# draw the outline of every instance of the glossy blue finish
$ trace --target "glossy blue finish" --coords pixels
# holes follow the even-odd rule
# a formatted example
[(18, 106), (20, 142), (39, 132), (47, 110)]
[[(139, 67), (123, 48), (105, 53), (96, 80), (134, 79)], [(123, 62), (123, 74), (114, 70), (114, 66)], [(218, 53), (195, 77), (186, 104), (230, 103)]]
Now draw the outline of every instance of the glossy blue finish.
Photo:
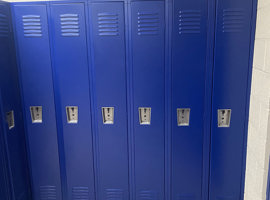
[[(128, 179), (128, 160), (127, 117), (126, 70), (125, 47), (125, 35), (124, 2), (103, 2), (101, 3), (90, 3), (89, 6), (91, 34), (91, 40), (90, 44), (92, 64), (90, 68), (91, 70), (91, 79), (94, 109), (93, 108), (95, 120), (94, 122), (95, 130), (95, 144), (97, 160), (97, 199), (103, 200), (112, 198), (121, 199), (128, 199)], [(102, 107), (114, 107), (114, 124), (103, 124), (102, 111)]]
[[(203, 150), (204, 136), (208, 136), (204, 132), (204, 115), (207, 111), (204, 106), (205, 92), (205, 87), (209, 87), (206, 83), (205, 78), (206, 74), (207, 38), (207, 0), (202, 1), (196, 0), (173, 1), (172, 60), (172, 148), (172, 199), (202, 199), (203, 158), (204, 160)], [(177, 121), (177, 108), (190, 108), (190, 122), (189, 126), (178, 126)]]
[[(60, 118), (58, 122), (58, 126), (62, 126), (59, 132), (63, 138), (65, 161), (67, 191), (67, 195), (66, 199), (75, 199), (79, 197), (86, 199), (94, 199), (94, 182), (93, 163), (92, 140), (91, 121), (90, 102), (88, 68), (88, 64), (87, 39), (85, 5), (84, 3), (51, 3), (51, 13), (50, 17), (51, 21), (53, 54), (53, 59), (55, 90), (57, 109)], [(66, 106), (78, 106), (78, 124), (71, 124), (67, 122)], [(63, 25), (65, 22), (70, 24)], [(65, 29), (68, 25), (69, 29)]]
[[(247, 107), (250, 81), (249, 70), (251, 70), (250, 60), (252, 55), (252, 48), (251, 48), (254, 38), (251, 38), (252, 10), (253, 0), (219, 0), (217, 3), (215, 44), (214, 75), (212, 105), (212, 127), (210, 175), (210, 194), (209, 199), (243, 199), (242, 191), (244, 175), (242, 172), (244, 160), (245, 152), (246, 133)], [(229, 128), (218, 128), (217, 123), (217, 109), (232, 109), (231, 123)]]
[[(145, 198), (154, 199), (164, 199), (164, 172), (164, 166), (165, 160), (164, 156), (165, 146), (164, 142), (165, 136), (164, 118), (165, 102), (165, 60), (164, 56), (165, 52), (165, 9), (164, 2), (160, 1), (140, 1), (131, 3), (131, 41), (132, 75), (133, 117), (133, 122), (134, 162), (134, 170), (136, 194), (136, 199), (141, 199)], [(151, 125), (140, 125), (139, 120), (139, 107), (151, 107)]]
[[(15, 29), (15, 35), (17, 47), (17, 55), (21, 85), (21, 91), (23, 103), (26, 131), (28, 141), (29, 157), (31, 167), (32, 183), (33, 199), (52, 198), (61, 199), (61, 189), (60, 178), (59, 161), (57, 140), (56, 121), (54, 107), (53, 88), (51, 64), (47, 16), (47, 8), (45, 3), (36, 3), (29, 5), (22, 5), (18, 4), (12, 4), (13, 17), (13, 21)], [(43, 123), (32, 123), (30, 112), (30, 106), (42, 106)], [(41, 33), (36, 33), (35, 31), (31, 31), (35, 33), (24, 32), (23, 18), (29, 23), (38, 23), (37, 26), (41, 28)]]
[[(60, 200), (86, 199), (105, 200), (117, 199), (126, 200), (190, 200), (243, 199), (243, 188), (248, 108), (250, 84), (250, 68), (254, 35), (251, 26), (254, 22), (254, 0), (188, 0), (144, 1), (130, 0), (86, 1), (66, 0), (64, 1), (24, 2), (12, 3), (13, 20), (15, 31), (16, 46), (29, 157), (31, 169), (33, 195), (34, 199), (50, 198)], [(217, 128), (217, 109), (232, 109), (231, 128)], [(177, 108), (191, 108), (190, 125), (181, 127), (177, 125)], [(67, 124), (66, 106), (79, 106), (79, 124)], [(32, 124), (29, 106), (43, 106), (43, 123)], [(139, 125), (139, 107), (151, 107), (151, 125)], [(114, 107), (114, 124), (103, 124), (102, 107)], [(13, 152), (19, 152), (21, 148), (12, 135), (7, 134), (6, 141), (11, 141)], [(34, 28), (24, 27), (21, 19), (26, 19)], [(14, 73), (16, 62), (10, 72), (4, 71), (5, 78)], [(7, 100), (3, 109), (13, 109), (12, 104)], [(17, 94), (4, 90), (8, 98), (13, 98)], [(13, 90), (18, 92), (18, 85), (12, 85)], [(16, 120), (23, 121), (19, 113)], [(20, 103), (18, 98), (15, 105)], [(7, 55), (3, 51), (0, 55)]]
[[(0, 41), (0, 86), (2, 95), (1, 102), (2, 134), (3, 138), (4, 146), (6, 153), (5, 164), (7, 169), (10, 194), (11, 194), (10, 199), (17, 199), (26, 200), (30, 199), (30, 185), (26, 151), (22, 111), (21, 110), (21, 103), (18, 79), (13, 39), (13, 34), (9, 4), (0, 2), (0, 16), (1, 20)], [(14, 115), (15, 126), (11, 129), (9, 129), (5, 118), (8, 111), (13, 111)]]
[(2, 107), (2, 102), (1, 89), (0, 91), (0, 196), (2, 199), (9, 200), (11, 199), (11, 193), (10, 182), (9, 184), (10, 179), (8, 169), (8, 165), (6, 153), (5, 134), (4, 128), (5, 120), (3, 117), (3, 113), (2, 111), (3, 105)]
[[(2, 152), (2, 147), (1, 145), (0, 154), (0, 159), (1, 157), (0, 164), (1, 164), (0, 167), (0, 197), (6, 200), (9, 200), (10, 198), (9, 192), (8, 189), (9, 188), (7, 183), (6, 181), (7, 177), (7, 173), (5, 167), (5, 163), (4, 159), (1, 159), (5, 156), (4, 155)], [(3, 134), (2, 129), (0, 133), (1, 134)], [(2, 142), (3, 141), (0, 141), (1, 142), (0, 144), (3, 145)]]

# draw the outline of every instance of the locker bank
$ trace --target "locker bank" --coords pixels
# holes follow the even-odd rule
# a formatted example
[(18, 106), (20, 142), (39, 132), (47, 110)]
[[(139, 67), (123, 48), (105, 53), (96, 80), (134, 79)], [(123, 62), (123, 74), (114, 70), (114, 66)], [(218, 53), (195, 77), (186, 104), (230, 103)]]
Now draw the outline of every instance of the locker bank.
[(102, 0), (34, 1), (0, 1), (0, 67), (1, 87), (0, 110), (1, 146), (0, 199), (7, 200), (183, 200), (242, 200), (244, 191), (247, 128), (256, 9), (256, 0)]

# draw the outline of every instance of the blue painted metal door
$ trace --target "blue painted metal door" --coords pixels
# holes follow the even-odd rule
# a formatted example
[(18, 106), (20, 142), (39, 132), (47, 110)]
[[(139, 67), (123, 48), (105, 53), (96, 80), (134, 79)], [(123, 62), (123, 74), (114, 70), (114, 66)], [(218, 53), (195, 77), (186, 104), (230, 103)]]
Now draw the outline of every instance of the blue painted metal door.
[[(202, 199), (203, 167), (203, 152), (204, 135), (204, 115), (205, 111), (204, 106), (206, 81), (205, 80), (207, 48), (206, 46), (207, 40), (207, 0), (185, 0), (177, 1), (173, 2), (172, 52), (172, 141), (172, 173), (171, 177), (172, 181), (172, 199), (182, 200), (191, 199)], [(190, 109), (189, 123), (182, 124), (178, 124), (178, 113), (177, 109)]]
[[(2, 159), (4, 156), (2, 150), (3, 150), (2, 147), (4, 146), (1, 146), (0, 153), (1, 158), (0, 162), (1, 166), (0, 164), (0, 196), (2, 199), (9, 200), (10, 198), (9, 191), (9, 187), (7, 183), (7, 175), (6, 170), (5, 161), (6, 160)], [(1, 136), (3, 134), (2, 130), (0, 130), (1, 132), (0, 131)], [(2, 141), (0, 141), (1, 142), (0, 144), (3, 145), (2, 142)], [(0, 139), (1, 140), (1, 137)]]
[[(133, 133), (134, 167), (136, 195), (136, 199), (164, 199), (164, 150), (165, 152), (164, 143), (165, 136), (164, 123), (165, 119), (164, 114), (165, 71), (164, 62), (165, 40), (164, 31), (165, 27), (164, 20), (164, 2), (160, 1), (131, 2), (131, 34), (132, 70), (133, 74), (132, 78), (133, 114)], [(151, 118), (150, 124), (140, 124), (139, 115), (139, 108), (151, 108), (150, 118)]]
[[(84, 3), (60, 3), (62, 4), (53, 3), (51, 6), (52, 32), (53, 44), (53, 64), (55, 76), (55, 88), (57, 108), (60, 125), (59, 129), (63, 139), (64, 148), (67, 191), (67, 199), (75, 199), (79, 198), (88, 199), (94, 199), (94, 182), (93, 163), (92, 140), (89, 85), (88, 62), (87, 39), (85, 5)], [(78, 107), (78, 121), (74, 123), (68, 120), (68, 106)]]
[(2, 91), (2, 98), (3, 114), (4, 116), (9, 112), (13, 111), (14, 115), (14, 119), (15, 125), (10, 129), (4, 119), (4, 129), (8, 159), (7, 163), (9, 163), (10, 171), (10, 181), (12, 184), (12, 190), (13, 198), (18, 199), (30, 199), (29, 186), (29, 176), (26, 153), (25, 144), (25, 139), (23, 123), (23, 118), (21, 110), (21, 103), (18, 79), (18, 73), (16, 63), (16, 58), (14, 49), (10, 11), (8, 4), (0, 4), (0, 67), (0, 84)]
[[(97, 157), (97, 177), (98, 199), (102, 200), (113, 199), (125, 200), (129, 199), (128, 186), (128, 153), (127, 124), (126, 81), (125, 37), (124, 3), (120, 2), (105, 3), (89, 3), (91, 27), (91, 42), (92, 64), (91, 68), (93, 91), (95, 122), (95, 138), (96, 144), (95, 148)], [(104, 124), (102, 113), (102, 107), (110, 107), (114, 108), (114, 121), (110, 124)]]
[(1, 87), (0, 89), (0, 196), (2, 199), (9, 200), (11, 199), (11, 189), (10, 187), (8, 169), (6, 153), (5, 134), (4, 128), (5, 124), (5, 120), (3, 117), (3, 113), (2, 109), (3, 109), (2, 99), (1, 92)]
[[(16, 4), (12, 7), (14, 14), (13, 18), (15, 26), (15, 35), (17, 42), (17, 52), (20, 75), (22, 94), (24, 104), (23, 105), (25, 113), (25, 122), (29, 148), (33, 188), (33, 195), (34, 199), (61, 199), (61, 191), (59, 162), (55, 112), (51, 66), (49, 39), (48, 33), (47, 12), (46, 4), (35, 4), (21, 5)], [(30, 106), (42, 106), (42, 123), (32, 123), (30, 111)]]
[[(212, 128), (211, 151), (210, 186), (210, 200), (219, 199), (243, 199), (243, 186), (242, 177), (244, 174), (242, 166), (244, 159), (246, 131), (245, 123), (247, 119), (246, 114), (248, 83), (248, 75), (250, 54), (251, 28), (252, 0), (217, 0), (217, 13), (215, 51), (213, 83), (213, 96), (212, 100), (213, 104)], [(218, 127), (218, 109), (231, 109), (231, 118), (229, 127)]]

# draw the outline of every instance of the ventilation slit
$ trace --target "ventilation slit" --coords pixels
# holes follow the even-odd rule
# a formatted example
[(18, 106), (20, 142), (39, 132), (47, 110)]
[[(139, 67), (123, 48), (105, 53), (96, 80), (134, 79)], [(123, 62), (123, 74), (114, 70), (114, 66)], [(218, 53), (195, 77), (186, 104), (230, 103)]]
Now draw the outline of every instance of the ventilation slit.
[(138, 35), (157, 35), (159, 30), (159, 17), (158, 13), (139, 12), (138, 15)]
[(115, 36), (119, 35), (119, 19), (118, 14), (113, 13), (109, 13), (105, 12), (107, 13), (99, 13), (98, 16), (98, 27), (99, 35), (102, 36)]
[(71, 37), (75, 37), (80, 35), (79, 18), (78, 14), (62, 14), (61, 16), (60, 14), (61, 28), (61, 34), (62, 36)]
[(24, 35), (26, 37), (40, 37), (42, 36), (42, 32), (41, 23), (40, 15), (26, 15), (22, 16)]
[(199, 34), (201, 29), (201, 11), (199, 10), (180, 10), (179, 13), (179, 34)]
[(158, 193), (156, 191), (148, 190), (144, 190), (143, 192), (142, 190), (139, 194), (139, 199), (142, 200), (157, 200), (158, 198)]
[(0, 37), (8, 37), (9, 27), (8, 28), (7, 16), (5, 15), (0, 13)]
[(40, 186), (40, 200), (56, 200), (56, 186)]
[(106, 200), (123, 200), (123, 190), (121, 189), (107, 189), (105, 190), (106, 196)]
[(245, 24), (245, 14), (244, 10), (240, 9), (224, 9), (223, 12), (223, 19), (222, 30), (225, 34), (225, 32), (230, 32), (234, 33), (243, 31)]
[(72, 199), (75, 200), (89, 200), (89, 188), (87, 187), (73, 187), (72, 190)]

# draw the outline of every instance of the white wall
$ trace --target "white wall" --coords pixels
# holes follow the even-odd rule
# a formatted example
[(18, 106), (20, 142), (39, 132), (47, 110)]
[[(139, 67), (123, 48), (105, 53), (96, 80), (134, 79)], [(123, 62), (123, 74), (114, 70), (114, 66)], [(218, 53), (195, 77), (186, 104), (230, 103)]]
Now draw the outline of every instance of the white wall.
[(269, 114), (270, 102), (270, 0), (258, 0), (258, 7), (257, 22), (254, 57), (251, 93), (249, 124), (248, 138), (247, 157), (246, 179), (245, 190), (245, 200), (266, 200), (266, 192), (267, 184), (270, 143), (270, 118)]

